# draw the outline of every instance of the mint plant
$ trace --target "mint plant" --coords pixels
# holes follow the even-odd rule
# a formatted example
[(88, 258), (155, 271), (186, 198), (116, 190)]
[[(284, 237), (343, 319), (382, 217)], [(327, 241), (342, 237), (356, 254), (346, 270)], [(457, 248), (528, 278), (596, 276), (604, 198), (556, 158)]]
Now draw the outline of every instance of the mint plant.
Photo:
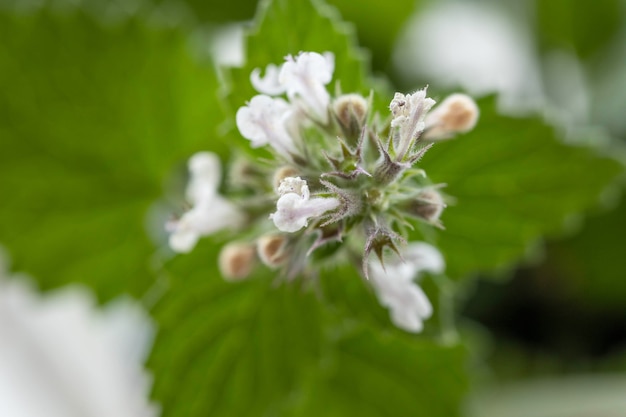
[[(402, 415), (457, 416), (469, 387), (468, 363), (472, 342), (456, 330), (455, 294), (475, 273), (503, 271), (522, 259), (542, 237), (560, 233), (567, 218), (587, 211), (623, 168), (613, 157), (599, 156), (597, 150), (563, 144), (553, 129), (537, 117), (513, 118), (497, 114), (492, 96), (473, 101), (464, 96), (448, 96), (431, 83), (428, 92), (418, 85), (395, 95), (389, 84), (370, 75), (367, 54), (356, 46), (353, 30), (321, 1), (264, 1), (246, 39), (246, 60), (241, 68), (215, 68), (189, 51), (190, 24), (158, 24), (149, 2), (103, 24), (89, 2), (59, 8), (44, 4), (17, 10), (0, 1), (0, 84), (0, 189), (6, 198), (0, 206), (0, 240), (14, 260), (15, 268), (32, 274), (44, 290), (78, 282), (89, 285), (103, 302), (127, 291), (142, 300), (159, 327), (148, 365), (154, 377), (153, 397), (166, 415)], [(179, 204), (167, 226), (169, 237), (163, 237), (162, 197), (172, 188), (185, 193), (190, 207)], [(191, 181), (176, 183), (173, 172), (187, 161)], [(481, 121), (470, 131), (479, 108)], [(464, 136), (451, 140), (446, 137), (459, 131)]]
[[(472, 129), (478, 119), (478, 109), (472, 98), (455, 93), (430, 112), (435, 103), (423, 88), (411, 94), (396, 93), (389, 105), (390, 117), (372, 111), (371, 100), (352, 92), (345, 94), (339, 90), (332, 98), (326, 87), (333, 79), (334, 57), (332, 53), (301, 52), (296, 57), (289, 55), (280, 67), (272, 63), (267, 66), (263, 79), (259, 67), (251, 72), (250, 81), (259, 93), (237, 110), (236, 119), (238, 130), (255, 147), (268, 146), (273, 158), (262, 161), (246, 159), (238, 161), (227, 175), (231, 187), (242, 195), (228, 200), (217, 192), (221, 176), (220, 165), (216, 155), (205, 152), (194, 155), (189, 162), (190, 179), (186, 193), (193, 207), (178, 219), (169, 223), (171, 248), (179, 252), (189, 252), (200, 238), (224, 228), (235, 228), (245, 231), (245, 237), (256, 236), (256, 241), (226, 245), (220, 255), (221, 274), (228, 279), (243, 279), (249, 275), (257, 258), (287, 279), (315, 275), (325, 263), (339, 263), (358, 260), (364, 277), (369, 280), (370, 254), (375, 252), (381, 267), (373, 268), (372, 281), (382, 304), (389, 307), (395, 324), (408, 331), (420, 332), (423, 319), (430, 316), (432, 307), (424, 293), (412, 280), (420, 271), (443, 272), (443, 261), (440, 253), (431, 245), (417, 242), (406, 248), (407, 231), (417, 220), (442, 228), (440, 217), (446, 203), (439, 190), (444, 184), (430, 184), (417, 163), (434, 143)], [(384, 249), (392, 250), (400, 259), (384, 269)], [(315, 256), (329, 246), (333, 248), (324, 256)], [(269, 219), (277, 229), (268, 231)]]

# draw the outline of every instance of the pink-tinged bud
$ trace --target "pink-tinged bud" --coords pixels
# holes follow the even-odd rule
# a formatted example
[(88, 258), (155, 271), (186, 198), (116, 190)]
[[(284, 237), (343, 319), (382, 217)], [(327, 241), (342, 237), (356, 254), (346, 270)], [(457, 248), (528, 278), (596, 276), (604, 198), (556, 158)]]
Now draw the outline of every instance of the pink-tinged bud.
[(223, 247), (219, 255), (218, 264), (223, 277), (229, 281), (239, 281), (247, 278), (250, 274), (256, 262), (256, 252), (254, 246), (248, 244), (238, 243), (229, 243)]
[(449, 96), (426, 117), (426, 130), (423, 135), (424, 139), (431, 140), (446, 139), (458, 133), (464, 133), (473, 129), (477, 122), (479, 115), (479, 110), (476, 104), (472, 98), (464, 94), (457, 93)]
[(417, 198), (409, 203), (408, 211), (413, 214), (431, 223), (434, 223), (438, 221), (443, 211), (446, 206), (442, 196), (439, 192), (433, 189), (427, 189), (418, 194)]
[(368, 110), (368, 105), (367, 100), (358, 94), (348, 94), (338, 97), (333, 103), (333, 110), (337, 120), (338, 120), (343, 131), (347, 138), (355, 140), (358, 138), (363, 127)]
[(257, 241), (257, 252), (259, 257), (263, 263), (271, 268), (275, 268), (285, 263), (288, 257), (287, 242), (286, 236), (279, 234), (271, 234), (260, 237)]

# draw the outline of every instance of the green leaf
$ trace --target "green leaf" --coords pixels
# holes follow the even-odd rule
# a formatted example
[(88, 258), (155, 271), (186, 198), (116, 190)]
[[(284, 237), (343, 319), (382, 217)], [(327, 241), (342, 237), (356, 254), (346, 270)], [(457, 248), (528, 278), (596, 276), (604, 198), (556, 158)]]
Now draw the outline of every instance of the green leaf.
[(442, 346), (431, 341), (397, 336), (393, 337), (365, 328), (359, 328), (347, 334), (337, 341), (331, 354), (319, 376), (311, 382), (311, 393), (294, 416), (336, 416), (357, 415), (365, 417), (392, 416), (407, 416), (424, 417), (447, 416), (452, 417), (461, 415), (460, 407), (469, 386), (465, 372), (466, 350), (460, 345)]
[(577, 305), (601, 311), (614, 311), (622, 317), (626, 311), (626, 282), (624, 278), (624, 268), (623, 257), (626, 252), (626, 240), (622, 234), (626, 229), (626, 198), (622, 197), (620, 204), (613, 210), (608, 213), (589, 217), (585, 222), (582, 230), (570, 239), (554, 243), (548, 246), (548, 258), (551, 262), (546, 272), (554, 276), (555, 281), (564, 283), (566, 294)]
[(514, 118), (497, 115), (492, 97), (479, 102), (481, 118), (475, 130), (465, 136), (435, 146), (424, 158), (421, 165), (435, 182), (449, 184), (444, 190), (457, 201), (444, 212), (442, 219), (447, 229), (438, 234), (436, 239), (447, 260), (447, 273), (456, 280), (476, 271), (491, 272), (508, 266), (526, 254), (534, 242), (546, 235), (553, 236), (561, 232), (569, 216), (582, 213), (594, 205), (603, 189), (623, 170), (623, 166), (612, 158), (599, 156), (590, 148), (566, 145), (559, 141), (553, 129), (537, 119)]
[[(215, 247), (205, 241), (190, 255), (176, 258), (168, 267), (172, 287), (152, 312), (161, 326), (149, 364), (155, 375), (154, 396), (163, 405), (163, 416), (253, 416), (264, 415), (285, 416), (342, 415), (358, 413), (369, 416), (406, 415), (437, 417), (458, 415), (460, 403), (467, 389), (465, 370), (465, 350), (461, 345), (445, 346), (395, 330), (384, 332), (367, 327), (355, 317), (347, 318), (343, 310), (336, 314), (312, 291), (303, 289), (298, 281), (276, 285), (269, 274), (260, 274), (252, 280), (241, 283), (227, 283), (221, 278), (214, 261), (217, 255)], [(340, 280), (345, 278), (335, 274), (325, 278)]]
[[(246, 49), (247, 53), (245, 65), (241, 68), (233, 69), (231, 73), (229, 102), (234, 110), (242, 106), (257, 93), (253, 88), (250, 81), (250, 73), (256, 68), (264, 69), (270, 63), (281, 64), (287, 55), (297, 55), (300, 51), (331, 52), (335, 55), (335, 68), (333, 83), (338, 82), (344, 93), (356, 92), (367, 96), (372, 88), (383, 88), (380, 84), (373, 84), (373, 80), (369, 78), (366, 70), (369, 66), (365, 52), (357, 48), (353, 26), (340, 21), (335, 9), (319, 1), (313, 0), (302, 0), (295, 3), (288, 0), (262, 1), (259, 8), (257, 23), (247, 40)], [(388, 103), (387, 97), (383, 97), (382, 101), (386, 101), (385, 108)]]
[(382, 8), (379, 0), (364, 0), (356, 2), (351, 0), (329, 0), (329, 3), (336, 7), (341, 13), (344, 19), (354, 23), (358, 33), (359, 44), (371, 51), (374, 68), (382, 70), (388, 69), (396, 38), (412, 12), (422, 5), (423, 1), (407, 0), (396, 0), (392, 2), (387, 2)]
[(155, 396), (163, 405), (164, 416), (194, 415), (273, 415), (286, 406), (292, 396), (298, 396), (302, 377), (316, 366), (321, 352), (320, 304), (310, 293), (306, 294), (295, 286), (285, 285), (276, 288), (267, 274), (245, 283), (228, 283), (223, 280), (213, 261), (218, 254), (207, 244), (198, 246), (190, 256), (178, 257), (170, 267), (172, 287), (153, 312), (161, 327), (149, 365), (157, 376), (154, 389)]
[(590, 58), (605, 46), (609, 40), (618, 33), (623, 23), (623, 0), (602, 0), (591, 2), (584, 2), (573, 0), (536, 0), (536, 8), (540, 45), (543, 50), (560, 49), (575, 50), (581, 58)]
[(127, 291), (140, 296), (152, 283), (149, 262), (154, 250), (145, 230), (146, 214), (152, 204), (163, 195), (162, 185), (177, 165), (181, 166), (191, 153), (200, 149), (221, 149), (212, 136), (219, 117), (216, 95), (217, 81), (210, 65), (200, 65), (189, 55), (185, 32), (171, 28), (157, 28), (134, 17), (104, 26), (79, 8), (62, 13), (45, 10), (19, 15), (0, 12), (0, 190), (3, 197), (0, 214), (0, 239), (14, 259), (15, 268), (34, 274), (45, 289), (71, 282), (83, 282), (93, 287), (103, 300)]
[[(208, 2), (204, 0), (182, 0), (193, 12), (196, 17), (203, 23), (225, 23), (231, 21), (240, 21), (252, 19), (257, 6), (257, 0), (241, 0), (230, 2), (220, 2), (218, 8), (214, 2)], [(157, 3), (163, 3), (167, 4), (167, 0), (153, 0)]]

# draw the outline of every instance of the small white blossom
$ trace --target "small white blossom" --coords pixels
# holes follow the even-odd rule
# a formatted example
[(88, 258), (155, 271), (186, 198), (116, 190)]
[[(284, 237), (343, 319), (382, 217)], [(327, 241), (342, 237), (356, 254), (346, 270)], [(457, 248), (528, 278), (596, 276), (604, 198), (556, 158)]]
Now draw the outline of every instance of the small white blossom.
[(295, 193), (299, 195), (308, 200), (310, 195), (310, 192), (306, 181), (301, 179), (300, 177), (287, 177), (282, 179), (279, 185), (278, 190), (279, 195), (284, 195), (288, 193)]
[(262, 69), (257, 68), (252, 71), (250, 78), (253, 87), (260, 93), (272, 96), (276, 96), (285, 93), (286, 88), (279, 80), (280, 67), (273, 64), (268, 64), (265, 71), (265, 75), (262, 79), (260, 75)]
[(398, 129), (398, 135), (394, 142), (396, 146), (396, 153), (398, 161), (402, 160), (417, 139), (425, 129), (425, 118), (427, 113), (435, 103), (433, 99), (426, 97), (426, 89), (421, 89), (412, 94), (405, 95), (400, 93), (395, 93), (394, 97), (389, 106), (393, 117), (390, 127)]
[(175, 252), (186, 253), (193, 249), (200, 237), (212, 234), (224, 228), (235, 227), (241, 223), (242, 215), (234, 205), (220, 195), (217, 190), (221, 178), (219, 158), (214, 154), (209, 152), (200, 152), (191, 157), (188, 164), (190, 175), (190, 180), (187, 190), (187, 199), (194, 206), (177, 220), (168, 224), (168, 229), (171, 233), (169, 241), (170, 246)]
[(298, 177), (289, 177), (284, 179), (279, 187), (279, 191), (282, 195), (277, 202), (277, 211), (269, 216), (280, 231), (293, 233), (307, 226), (308, 219), (321, 216), (326, 212), (337, 208), (340, 204), (338, 199), (334, 198), (310, 198), (310, 193), (306, 181), (302, 180)]
[(292, 107), (285, 100), (278, 98), (273, 98), (266, 95), (257, 95), (251, 99), (247, 105), (238, 109), (236, 116), (236, 123), (241, 135), (250, 140), (252, 147), (260, 147), (268, 144), (281, 155), (288, 157), (292, 154), (298, 153), (293, 139), (289, 133), (287, 127), (289, 120), (293, 115)]
[(423, 321), (432, 315), (432, 306), (422, 289), (412, 280), (424, 271), (438, 273), (442, 272), (445, 266), (442, 256), (436, 248), (426, 243), (413, 243), (408, 245), (402, 253), (403, 260), (397, 259), (391, 262), (386, 262), (385, 269), (378, 261), (369, 260), (370, 279), (381, 305), (389, 308), (392, 322), (398, 327), (409, 332), (418, 333), (423, 329)]
[(328, 109), (330, 101), (330, 96), (325, 87), (332, 79), (334, 68), (334, 55), (328, 52), (323, 55), (313, 52), (302, 52), (294, 58), (291, 55), (286, 57), (286, 61), (282, 66), (279, 75), (279, 83), (285, 87), (287, 95), (292, 103), (303, 103), (306, 112), (319, 121), (325, 124), (328, 122)]

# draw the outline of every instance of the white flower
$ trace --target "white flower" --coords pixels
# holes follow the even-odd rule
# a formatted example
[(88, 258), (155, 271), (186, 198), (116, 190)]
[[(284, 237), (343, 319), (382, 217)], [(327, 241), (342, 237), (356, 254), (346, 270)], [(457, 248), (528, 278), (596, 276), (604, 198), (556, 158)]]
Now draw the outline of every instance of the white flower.
[(284, 177), (280, 182), (278, 189), (278, 194), (282, 196), (288, 193), (295, 193), (302, 196), (303, 198), (309, 200), (310, 192), (306, 181), (301, 179), (300, 177)]
[(313, 52), (301, 52), (298, 56), (294, 57), (290, 56), (286, 56), (286, 61), (282, 66), (279, 75), (279, 81), (285, 88), (287, 95), (292, 103), (298, 102), (303, 104), (308, 114), (319, 121), (325, 124), (328, 122), (328, 109), (330, 101), (330, 96), (325, 87), (332, 79), (334, 68), (334, 55), (328, 52), (323, 55)]
[(187, 199), (194, 206), (177, 220), (168, 224), (168, 229), (171, 233), (169, 241), (170, 246), (175, 252), (186, 253), (193, 249), (200, 237), (212, 234), (222, 229), (239, 225), (242, 220), (242, 214), (233, 204), (221, 196), (217, 190), (221, 179), (219, 158), (214, 154), (209, 152), (201, 152), (192, 156), (189, 161), (190, 181), (187, 188)]
[(394, 143), (396, 150), (396, 160), (401, 161), (410, 149), (425, 128), (425, 118), (427, 113), (436, 102), (430, 98), (426, 97), (426, 89), (421, 89), (412, 94), (405, 95), (400, 93), (395, 93), (394, 97), (389, 106), (393, 117), (390, 127), (398, 129), (398, 136), (394, 138)]
[(149, 403), (150, 380), (142, 365), (152, 341), (153, 327), (147, 316), (136, 303), (126, 299), (117, 301), (100, 310), (90, 292), (79, 286), (69, 287), (43, 295), (38, 294), (24, 277), (5, 278), (0, 264), (0, 376), (0, 415), (15, 417), (154, 417), (158, 415), (157, 407)]
[(277, 211), (269, 216), (277, 228), (284, 232), (295, 232), (307, 226), (309, 218), (318, 217), (329, 211), (338, 207), (340, 203), (336, 198), (310, 198), (310, 194), (307, 183), (299, 177), (288, 177), (281, 181), (279, 188), (279, 192), (281, 196), (277, 202)]
[(250, 140), (252, 147), (260, 147), (268, 144), (280, 154), (289, 158), (291, 154), (297, 153), (296, 147), (292, 136), (288, 133), (287, 126), (289, 120), (293, 115), (293, 109), (285, 100), (278, 98), (272, 98), (266, 95), (257, 95), (250, 100), (247, 105), (238, 109), (236, 116), (236, 123), (241, 135)]
[(370, 279), (381, 305), (389, 308), (392, 322), (398, 327), (409, 332), (418, 333), (423, 329), (423, 321), (432, 315), (432, 306), (421, 288), (412, 280), (425, 270), (434, 273), (441, 273), (445, 266), (442, 256), (436, 248), (426, 243), (410, 243), (402, 253), (403, 260), (398, 259), (385, 263), (385, 268), (376, 260), (369, 260)]
[(251, 82), (253, 86), (259, 93), (275, 96), (285, 93), (286, 87), (279, 82), (279, 77), (280, 67), (270, 63), (266, 68), (264, 77), (260, 78), (261, 69), (257, 68), (253, 70), (250, 76)]

